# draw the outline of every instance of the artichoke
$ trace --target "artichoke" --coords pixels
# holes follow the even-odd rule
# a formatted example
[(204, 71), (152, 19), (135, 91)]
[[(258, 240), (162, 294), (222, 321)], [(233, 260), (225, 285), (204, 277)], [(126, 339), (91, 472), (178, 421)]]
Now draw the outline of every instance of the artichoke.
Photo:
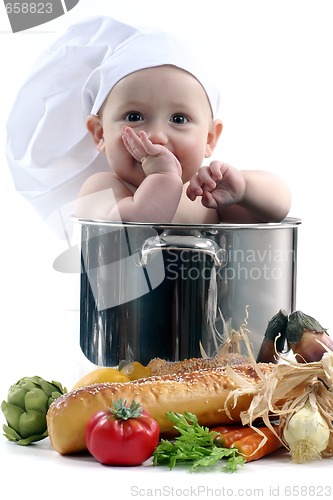
[(1, 405), (1, 409), (4, 414), (8, 425), (3, 425), (4, 436), (11, 441), (14, 441), (21, 445), (28, 445), (33, 442), (41, 440), (48, 436), (46, 417), (48, 409), (52, 402), (67, 391), (60, 383), (54, 381), (49, 382), (38, 376), (32, 377), (24, 377), (10, 387), (7, 401), (3, 401)]

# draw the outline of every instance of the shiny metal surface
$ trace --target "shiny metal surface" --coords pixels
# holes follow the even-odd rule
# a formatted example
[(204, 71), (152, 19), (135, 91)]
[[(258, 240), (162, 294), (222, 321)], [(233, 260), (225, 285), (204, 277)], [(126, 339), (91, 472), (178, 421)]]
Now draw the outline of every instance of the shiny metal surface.
[(159, 225), (80, 220), (81, 230), (81, 265), (80, 345), (85, 356), (96, 365), (114, 366), (124, 359), (133, 359), (146, 363), (154, 357), (175, 360), (201, 356), (200, 344), (208, 355), (213, 355), (232, 329), (240, 329), (248, 309), (248, 328), (255, 354), (259, 348), (269, 319), (281, 308), (290, 312), (296, 308), (297, 235), (300, 219), (287, 219), (279, 224)]

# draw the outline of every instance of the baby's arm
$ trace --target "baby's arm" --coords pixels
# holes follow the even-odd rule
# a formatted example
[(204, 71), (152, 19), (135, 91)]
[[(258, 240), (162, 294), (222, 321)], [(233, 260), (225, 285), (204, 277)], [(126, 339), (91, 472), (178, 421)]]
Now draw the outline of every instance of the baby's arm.
[(183, 183), (181, 177), (181, 167), (176, 157), (162, 145), (152, 143), (145, 132), (141, 132), (139, 136), (129, 127), (124, 128), (123, 142), (129, 152), (141, 165), (133, 164), (133, 170), (142, 168), (145, 175), (142, 181), (133, 192), (123, 180), (111, 172), (97, 174), (88, 179), (81, 189), (76, 212), (76, 216), (113, 220), (117, 220), (137, 222), (167, 223), (172, 221), (178, 207), (183, 188)]
[(208, 167), (202, 167), (196, 175), (191, 180), (187, 192), (188, 197), (193, 201), (198, 196), (202, 196), (202, 204), (208, 208), (212, 208), (217, 210), (221, 221), (244, 222), (279, 222), (288, 214), (291, 204), (291, 196), (287, 187), (279, 177), (271, 173), (263, 171), (238, 170), (227, 164), (214, 160)]
[(123, 141), (125, 146), (134, 159), (140, 162), (143, 170), (146, 176), (142, 182), (137, 188), (132, 199), (124, 199), (118, 202), (117, 210), (119, 210), (122, 220), (133, 220), (147, 222), (157, 222), (164, 223), (171, 222), (177, 210), (182, 193), (183, 187), (181, 166), (177, 158), (165, 147), (161, 145), (152, 143), (145, 132), (141, 131), (138, 136), (130, 127), (124, 127)]

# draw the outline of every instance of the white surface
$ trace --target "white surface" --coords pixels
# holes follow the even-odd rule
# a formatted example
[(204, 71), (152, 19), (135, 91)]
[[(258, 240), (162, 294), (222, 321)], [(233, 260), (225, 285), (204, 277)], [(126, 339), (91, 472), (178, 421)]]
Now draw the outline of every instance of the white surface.
[[(31, 63), (64, 27), (80, 17), (106, 12), (126, 22), (139, 21), (148, 24), (158, 24), (210, 44), (208, 56), (216, 67), (221, 79), (223, 132), (221, 142), (215, 156), (241, 168), (268, 169), (281, 174), (289, 182), (294, 198), (291, 214), (303, 220), (299, 235), (297, 308), (315, 317), (330, 330), (332, 326), (331, 307), (332, 260), (330, 243), (331, 185), (328, 178), (333, 166), (333, 79), (331, 69), (333, 38), (329, 0), (314, 1), (281, 0), (277, 2), (262, 0), (241, 1), (213, 0), (201, 5), (190, 0), (169, 0), (162, 13), (155, 0), (111, 2), (107, 0), (80, 0), (79, 4), (65, 16), (30, 31), (14, 34), (10, 32), (3, 5), (0, 5), (0, 49), (3, 69), (0, 84), (0, 140), (1, 176), (0, 188), (1, 220), (1, 300), (0, 400), (5, 398), (9, 386), (23, 376), (37, 374), (71, 387), (88, 367), (78, 348), (78, 327), (79, 287), (78, 276), (57, 273), (53, 268), (53, 261), (66, 247), (16, 193), (6, 166), (3, 147), (6, 121), (12, 102)], [(67, 491), (82, 499), (103, 494), (107, 498), (113, 498), (115, 484), (124, 489), (124, 498), (145, 497), (130, 488), (137, 485), (143, 488), (199, 485), (217, 487), (228, 486), (235, 493), (239, 487), (266, 487), (264, 498), (277, 496), (271, 488), (280, 487), (279, 498), (288, 497), (283, 486), (302, 486), (332, 485), (332, 460), (305, 466), (295, 466), (286, 459), (272, 458), (248, 465), (237, 476), (205, 472), (199, 475), (190, 475), (184, 470), (170, 472), (150, 468), (116, 469), (103, 467), (89, 459), (60, 457), (50, 449), (47, 441), (26, 449), (13, 445), (0, 436), (1, 476), (16, 487), (25, 489), (27, 498), (59, 498)], [(311, 498), (310, 488), (304, 495), (293, 490), (289, 497)], [(69, 483), (64, 490), (63, 482), (68, 479)], [(242, 496), (259, 496), (253, 492)]]
[(213, 467), (190, 473), (187, 466), (177, 467), (171, 471), (166, 467), (159, 466), (153, 467), (150, 461), (139, 467), (117, 467), (103, 466), (87, 455), (63, 457), (54, 452), (47, 439), (38, 444), (23, 448), (4, 440), (0, 441), (0, 453), (6, 457), (6, 463), (2, 462), (7, 483), (27, 499), (40, 500), (47, 498), (51, 500), (78, 498), (82, 500), (94, 498), (113, 498), (116, 492), (118, 498), (128, 499), (135, 498), (224, 498), (240, 497), (268, 499), (272, 497), (283, 499), (300, 497), (305, 499), (332, 497), (333, 487), (330, 471), (332, 466), (331, 460), (302, 465), (291, 464), (288, 456), (283, 453), (273, 459), (268, 457), (256, 462), (250, 462), (233, 474), (225, 473), (222, 469), (222, 462)]

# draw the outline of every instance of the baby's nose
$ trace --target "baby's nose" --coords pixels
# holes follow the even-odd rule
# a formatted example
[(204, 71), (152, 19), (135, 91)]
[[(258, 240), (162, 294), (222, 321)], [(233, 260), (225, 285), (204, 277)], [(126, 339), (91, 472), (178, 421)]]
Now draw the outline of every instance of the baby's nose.
[(156, 124), (155, 125), (148, 127), (147, 133), (148, 137), (154, 144), (158, 144), (165, 145), (168, 143), (168, 139), (167, 134), (163, 127), (164, 126), (158, 126), (160, 125)]

